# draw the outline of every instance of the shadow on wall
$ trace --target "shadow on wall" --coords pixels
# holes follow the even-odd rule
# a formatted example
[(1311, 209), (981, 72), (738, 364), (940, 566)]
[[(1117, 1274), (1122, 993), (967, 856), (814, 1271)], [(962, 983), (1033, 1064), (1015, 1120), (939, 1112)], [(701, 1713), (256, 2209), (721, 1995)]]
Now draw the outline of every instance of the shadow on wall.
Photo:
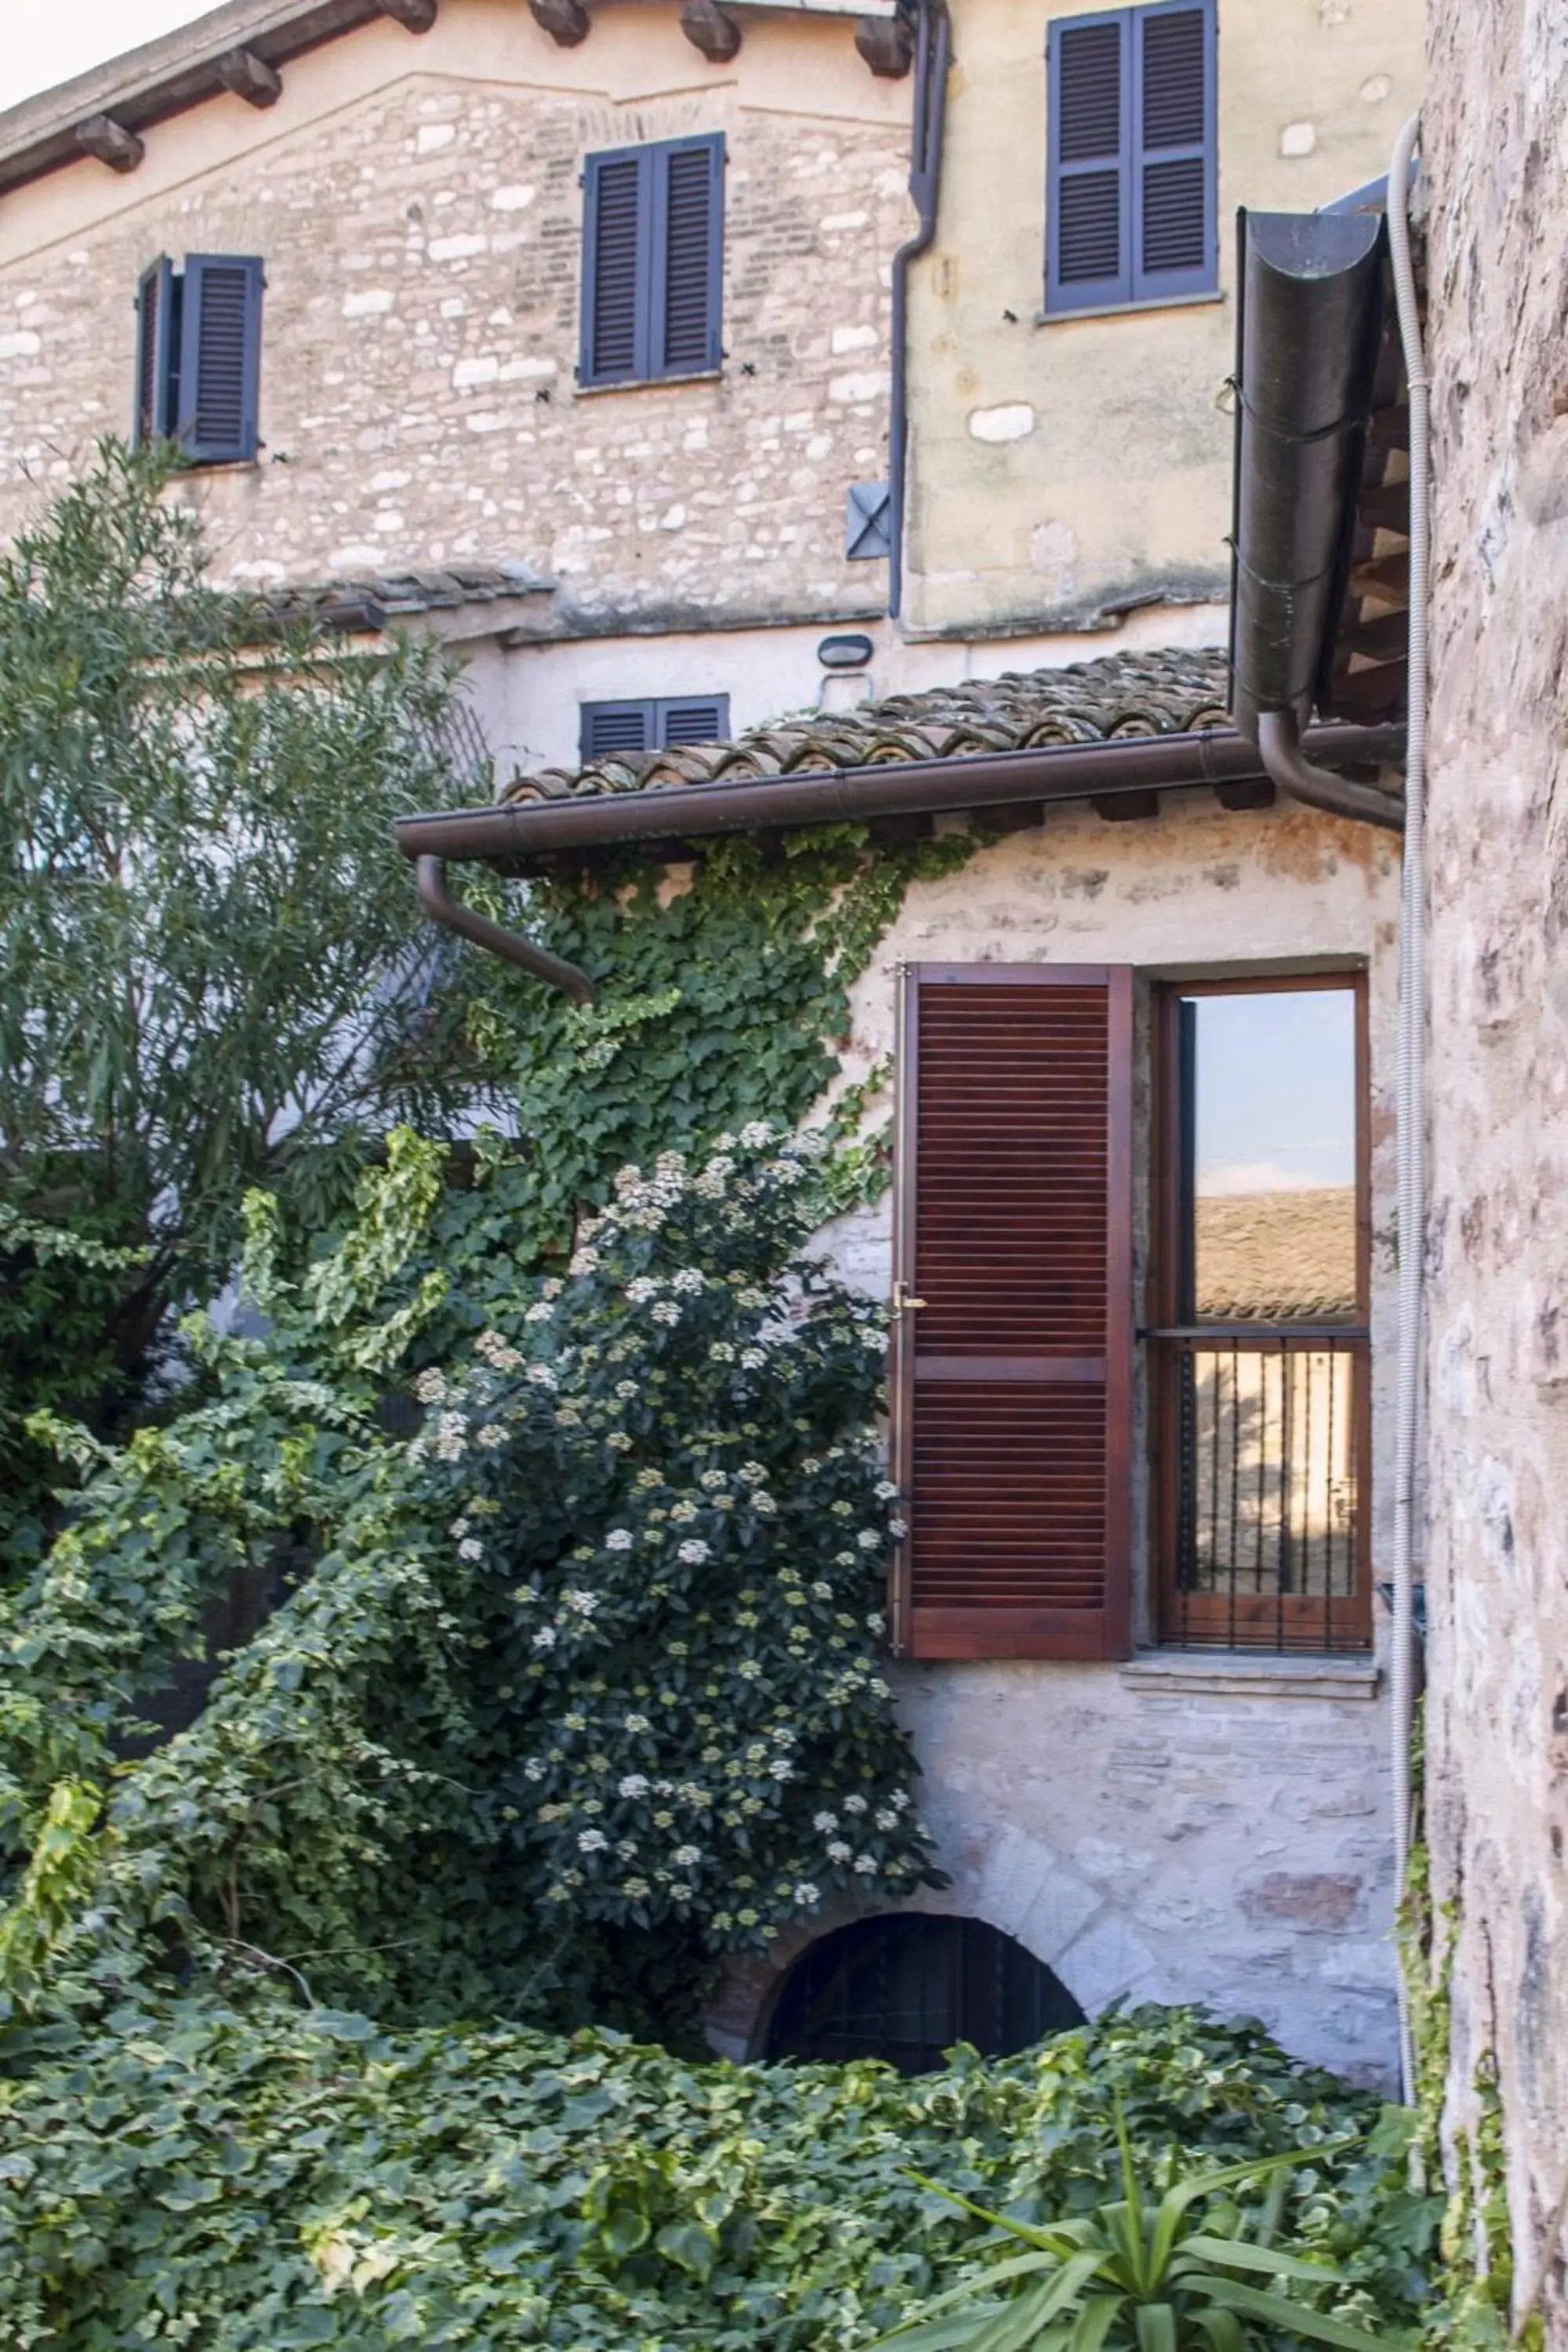
[(779, 1982), (772, 2004), (759, 2021), (752, 2055), (773, 2060), (844, 2061), (879, 2058), (907, 2075), (936, 2070), (953, 2043), (967, 2042), (989, 2058), (1025, 2050), (1046, 2035), (1085, 2023), (1085, 2012), (1056, 1975), (1013, 1938), (977, 1918), (902, 1912), (860, 1919), (825, 1935), (802, 1952)]

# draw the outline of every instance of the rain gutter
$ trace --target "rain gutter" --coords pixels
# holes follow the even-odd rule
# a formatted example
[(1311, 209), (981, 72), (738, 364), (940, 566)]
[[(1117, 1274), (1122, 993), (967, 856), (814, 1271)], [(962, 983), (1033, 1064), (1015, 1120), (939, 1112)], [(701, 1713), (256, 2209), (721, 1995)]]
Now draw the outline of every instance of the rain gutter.
[[(1089, 801), (1112, 806), (1163, 790), (1258, 783), (1267, 775), (1260, 751), (1245, 736), (1219, 728), (931, 760), (879, 763), (760, 780), (526, 801), (404, 818), (395, 825), (398, 846), (418, 869), (420, 895), (437, 920), (586, 1002), (587, 976), (453, 898), (445, 882), (446, 861), (477, 860), (507, 866), (546, 854), (572, 854), (848, 822)], [(1303, 746), (1315, 761), (1358, 768), (1388, 766), (1403, 757), (1403, 726), (1334, 724), (1309, 729)], [(1371, 785), (1346, 786), (1359, 800), (1397, 802)]]
[(909, 191), (917, 209), (917, 231), (897, 249), (891, 264), (890, 382), (889, 442), (889, 615), (896, 619), (901, 613), (903, 576), (902, 562), (908, 444), (908, 281), (910, 264), (930, 249), (936, 229), (951, 41), (950, 19), (942, 0), (921, 0), (917, 34)]
[(1258, 746), (1266, 772), (1284, 793), (1331, 813), (1400, 829), (1403, 802), (1343, 782), (1306, 757), (1301, 740), (1314, 706), (1326, 698), (1335, 625), (1344, 589), (1377, 353), (1387, 229), (1381, 213), (1265, 214), (1242, 210), (1238, 216), (1238, 301), (1230, 709), (1237, 730)]

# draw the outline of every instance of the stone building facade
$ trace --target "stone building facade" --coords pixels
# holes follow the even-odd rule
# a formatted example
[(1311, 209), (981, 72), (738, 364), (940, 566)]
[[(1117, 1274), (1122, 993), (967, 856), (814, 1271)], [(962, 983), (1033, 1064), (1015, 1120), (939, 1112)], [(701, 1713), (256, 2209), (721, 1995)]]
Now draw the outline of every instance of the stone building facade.
[(1568, 540), (1563, 155), (1568, 152), (1568, 51), (1560, 20), (1511, 0), (1479, 12), (1441, 0), (1433, 12), (1422, 160), (1430, 193), (1430, 342), (1436, 491), (1432, 591), (1428, 1322), (1430, 1681), (1427, 1712), (1428, 1814), (1436, 1899), (1454, 1917), (1451, 2122), (1473, 2123), (1477, 2069), (1495, 2068), (1503, 2105), (1518, 2306), (1538, 2294), (1552, 2347), (1567, 2346), (1568, 1876), (1568, 1548), (1562, 1501), (1568, 1468), (1568, 1251), (1563, 1210), (1568, 1028), (1562, 944), (1568, 883), (1562, 807), (1568, 779), (1563, 721)]
[[(984, 1920), (1021, 1942), (1091, 2015), (1115, 2000), (1200, 2004), (1224, 2015), (1258, 2017), (1296, 2053), (1389, 2088), (1397, 2066), (1384, 1609), (1377, 1602), (1371, 1655), (1322, 1657), (1163, 1647), (1154, 1621), (1147, 1401), (1142, 1366), (1135, 1394), (1133, 1654), (1126, 1662), (937, 1660), (900, 1664), (896, 1686), (923, 1767), (921, 1800), (952, 1885), (921, 1907)], [(1133, 963), (1144, 999), (1160, 980), (1364, 969), (1370, 982), (1373, 1270), (1372, 1545), (1374, 1574), (1384, 1574), (1392, 1513), (1390, 1391), (1394, 1307), (1392, 1102), (1398, 861), (1385, 836), (1297, 808), (1228, 814), (1197, 793), (1166, 797), (1157, 821), (1111, 826), (1088, 810), (1054, 812), (1046, 826), (993, 844), (947, 879), (917, 884), (856, 992), (850, 1079), (891, 1055), (899, 970), (908, 962)], [(754, 2050), (805, 1933), (733, 1980), (713, 2025), (724, 2049)], [(894, 1204), (889, 1196), (833, 1229), (833, 1255), (849, 1280), (879, 1297), (890, 1289)], [(1133, 1145), (1140, 1258), (1147, 1251), (1152, 1124), (1145, 1067)]]

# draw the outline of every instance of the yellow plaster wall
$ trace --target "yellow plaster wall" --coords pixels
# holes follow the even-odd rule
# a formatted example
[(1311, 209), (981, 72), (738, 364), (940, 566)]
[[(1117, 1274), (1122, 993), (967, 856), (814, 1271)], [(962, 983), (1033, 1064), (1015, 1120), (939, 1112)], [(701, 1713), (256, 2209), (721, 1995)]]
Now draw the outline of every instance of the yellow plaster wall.
[(952, 0), (953, 55), (938, 236), (911, 284), (911, 446), (905, 613), (911, 626), (945, 632), (994, 625), (1078, 625), (1122, 599), (1186, 600), (1225, 594), (1232, 426), (1224, 389), (1234, 359), (1234, 224), (1236, 206), (1308, 210), (1384, 172), (1399, 125), (1419, 101), (1423, 11), (1419, 0), (1220, 0), (1218, 34), (1219, 299), (1044, 325), (1047, 27), (1051, 17), (1084, 14), (1080, 0)]

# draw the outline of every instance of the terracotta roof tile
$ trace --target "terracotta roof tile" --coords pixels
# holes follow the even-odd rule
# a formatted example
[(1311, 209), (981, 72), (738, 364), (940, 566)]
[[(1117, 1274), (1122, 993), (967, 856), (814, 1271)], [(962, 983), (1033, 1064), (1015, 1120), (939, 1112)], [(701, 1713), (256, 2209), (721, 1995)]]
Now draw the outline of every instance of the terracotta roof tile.
[(755, 729), (729, 742), (690, 745), (661, 751), (612, 754), (579, 769), (552, 767), (513, 777), (501, 797), (530, 801), (631, 793), (906, 761), (1191, 730), (1207, 725), (1226, 726), (1227, 665), (1222, 649), (1125, 652), (1068, 667), (1024, 672), (890, 697), (843, 712), (811, 712)]

